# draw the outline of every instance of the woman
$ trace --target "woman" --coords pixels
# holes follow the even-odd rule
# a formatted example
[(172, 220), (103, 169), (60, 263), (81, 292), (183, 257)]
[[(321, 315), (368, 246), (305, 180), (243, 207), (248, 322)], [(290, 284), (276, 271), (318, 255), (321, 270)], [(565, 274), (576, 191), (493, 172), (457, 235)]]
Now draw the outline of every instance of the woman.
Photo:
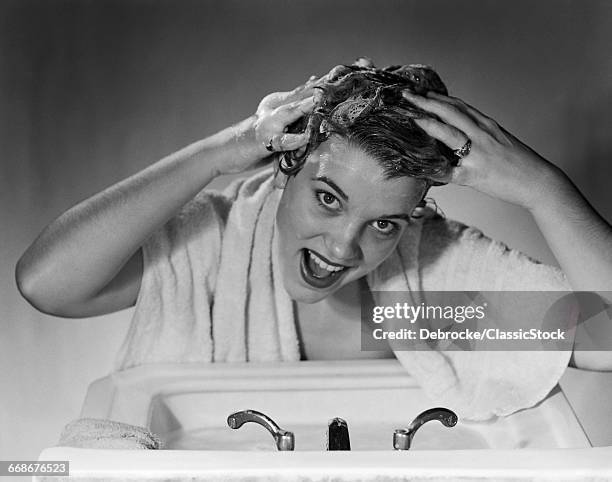
[[(423, 66), (376, 68), (363, 59), (353, 66), (338, 66), (322, 79), (314, 78), (291, 92), (271, 94), (261, 101), (255, 116), (187, 147), (76, 206), (48, 226), (18, 262), (17, 279), (21, 293), (39, 310), (60, 316), (81, 317), (103, 314), (138, 304), (132, 325), (120, 355), (118, 368), (159, 361), (252, 361), (392, 356), (390, 348), (385, 352), (360, 351), (359, 313), (360, 297), (372, 290), (399, 289), (444, 289), (485, 289), (493, 282), (504, 289), (562, 289), (612, 291), (612, 232), (563, 173), (471, 106), (450, 96), (435, 72)], [(429, 186), (447, 182), (460, 183), (530, 210), (565, 273), (538, 264), (460, 224), (444, 220), (423, 205)], [(404, 358), (403, 363), (426, 366), (417, 376), (424, 385), (439, 377), (446, 392), (463, 399), (455, 404), (468, 413), (476, 387), (463, 384), (473, 366), (449, 383), (448, 376), (463, 373), (458, 359)], [(541, 362), (543, 378), (533, 381), (539, 388), (507, 407), (502, 399), (488, 402), (473, 418), (506, 413), (539, 401), (557, 380), (570, 355)], [(232, 186), (222, 194), (201, 191), (215, 176), (242, 172), (278, 160), (279, 173), (264, 172)], [(612, 352), (575, 352), (574, 363), (583, 368), (612, 369)], [(533, 285), (498, 284), (502, 271), (517, 280), (529, 279)], [(471, 272), (479, 261), (478, 281)], [(461, 264), (469, 254), (475, 261)], [(429, 393), (441, 394), (432, 384)]]

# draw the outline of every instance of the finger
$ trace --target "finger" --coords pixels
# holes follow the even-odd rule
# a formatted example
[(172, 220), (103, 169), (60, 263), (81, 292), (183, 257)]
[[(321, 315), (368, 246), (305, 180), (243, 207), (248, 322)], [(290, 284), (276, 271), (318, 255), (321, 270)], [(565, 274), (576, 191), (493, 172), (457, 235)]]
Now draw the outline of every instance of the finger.
[(296, 100), (306, 91), (312, 90), (312, 86), (308, 86), (305, 84), (303, 84), (290, 91), (284, 92), (277, 92), (275, 96), (275, 100), (276, 106)]
[(308, 86), (314, 86), (322, 84), (325, 81), (325, 77), (323, 76), (312, 75), (308, 80), (305, 85)]
[(462, 131), (470, 137), (475, 137), (481, 129), (476, 122), (454, 105), (448, 103), (437, 99), (423, 97), (412, 93), (408, 91), (404, 91), (403, 96), (416, 106), (424, 110), (432, 113), (436, 115), (446, 123), (453, 126)]
[(427, 177), (433, 181), (447, 183), (462, 185), (465, 185), (465, 181), (467, 172), (465, 166), (455, 166), (450, 169), (445, 175), (431, 176)]
[[(291, 91), (286, 94), (288, 94), (287, 98), (290, 100), (287, 101), (295, 100), (299, 100), (298, 97), (303, 98), (306, 96), (311, 95), (314, 88), (322, 83), (322, 78), (315, 75), (311, 75), (305, 83), (300, 85)], [(296, 98), (289, 99), (293, 96)]]
[(412, 120), (427, 133), (432, 137), (440, 141), (450, 148), (454, 150), (461, 148), (468, 140), (468, 137), (461, 130), (432, 118), (416, 118)]
[(279, 117), (286, 126), (294, 122), (300, 118), (312, 112), (314, 108), (314, 98), (311, 96), (304, 99), (280, 106), (276, 110), (275, 115)]
[(470, 177), (471, 177), (469, 168), (466, 167), (462, 165), (458, 166), (452, 168), (450, 174), (449, 180), (447, 182), (454, 184), (461, 185), (468, 185)]
[(304, 146), (308, 143), (309, 137), (307, 134), (293, 134), (286, 133), (282, 134), (279, 134), (272, 137), (271, 142), (274, 151), (291, 151), (296, 150)]
[(262, 103), (266, 110), (271, 110), (292, 102), (299, 101), (313, 95), (315, 86), (315, 82), (308, 82), (301, 85), (290, 91), (284, 92), (278, 92), (272, 93), (265, 97)]
[(321, 83), (322, 79), (315, 75), (313, 75), (309, 77), (309, 78), (305, 83), (297, 87), (297, 88), (293, 90), (297, 92), (297, 91), (310, 90)]
[(314, 90), (314, 84), (307, 85), (300, 86), (292, 91), (284, 93), (280, 95), (275, 103), (274, 107), (279, 107), (283, 105), (302, 100), (307, 98), (313, 96)]
[(429, 90), (426, 97), (432, 98), (452, 104), (463, 110), (467, 113), (479, 124), (484, 127), (493, 127), (498, 124), (491, 118), (487, 116), (463, 100), (456, 97), (446, 96)]

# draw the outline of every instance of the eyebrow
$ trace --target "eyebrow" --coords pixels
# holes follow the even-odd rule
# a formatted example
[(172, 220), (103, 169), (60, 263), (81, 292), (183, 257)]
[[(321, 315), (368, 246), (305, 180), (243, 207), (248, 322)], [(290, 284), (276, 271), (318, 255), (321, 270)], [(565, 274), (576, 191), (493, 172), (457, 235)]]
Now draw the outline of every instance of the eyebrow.
[(409, 223), (411, 222), (411, 217), (407, 214), (390, 214), (388, 215), (382, 215), (378, 218), (381, 219), (400, 219), (404, 220)]
[(313, 179), (311, 180), (324, 182), (334, 189), (345, 201), (349, 201), (349, 198), (332, 180), (325, 176), (319, 176), (312, 178)]

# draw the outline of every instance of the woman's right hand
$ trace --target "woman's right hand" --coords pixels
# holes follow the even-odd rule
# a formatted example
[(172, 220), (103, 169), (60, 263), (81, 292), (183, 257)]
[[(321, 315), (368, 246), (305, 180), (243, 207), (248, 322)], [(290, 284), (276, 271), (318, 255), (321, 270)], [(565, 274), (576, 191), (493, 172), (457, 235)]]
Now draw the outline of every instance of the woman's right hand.
[[(278, 92), (272, 93), (263, 98), (259, 105), (255, 114), (247, 122), (247, 128), (238, 128), (235, 137), (239, 144), (239, 156), (221, 167), (219, 174), (234, 174), (250, 169), (261, 167), (272, 160), (271, 153), (298, 150), (308, 143), (309, 137), (308, 133), (286, 133), (287, 127), (302, 117), (309, 114), (313, 111), (317, 94), (316, 88), (321, 86), (325, 82), (351, 70), (347, 65), (337, 65), (326, 74), (320, 77), (312, 75), (306, 83), (288, 92)], [(373, 67), (374, 65), (370, 59), (360, 56), (353, 65), (361, 67)]]
[(321, 83), (322, 79), (312, 76), (306, 83), (288, 92), (278, 92), (272, 93), (263, 98), (258, 107), (256, 112), (250, 119), (236, 127), (235, 138), (239, 146), (239, 155), (225, 163), (220, 170), (220, 174), (233, 174), (260, 167), (271, 161), (271, 153), (296, 150), (308, 144), (308, 133), (286, 133), (287, 127), (302, 117), (311, 113), (314, 107), (313, 93), (315, 87)]

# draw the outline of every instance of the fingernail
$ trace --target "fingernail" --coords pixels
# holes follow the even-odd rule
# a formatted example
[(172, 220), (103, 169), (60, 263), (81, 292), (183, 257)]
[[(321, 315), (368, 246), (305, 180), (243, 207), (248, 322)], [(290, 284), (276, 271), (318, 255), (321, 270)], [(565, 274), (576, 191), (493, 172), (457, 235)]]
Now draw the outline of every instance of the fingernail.
[(408, 91), (403, 91), (402, 93), (404, 97), (416, 98), (421, 97), (416, 94), (412, 92)]

